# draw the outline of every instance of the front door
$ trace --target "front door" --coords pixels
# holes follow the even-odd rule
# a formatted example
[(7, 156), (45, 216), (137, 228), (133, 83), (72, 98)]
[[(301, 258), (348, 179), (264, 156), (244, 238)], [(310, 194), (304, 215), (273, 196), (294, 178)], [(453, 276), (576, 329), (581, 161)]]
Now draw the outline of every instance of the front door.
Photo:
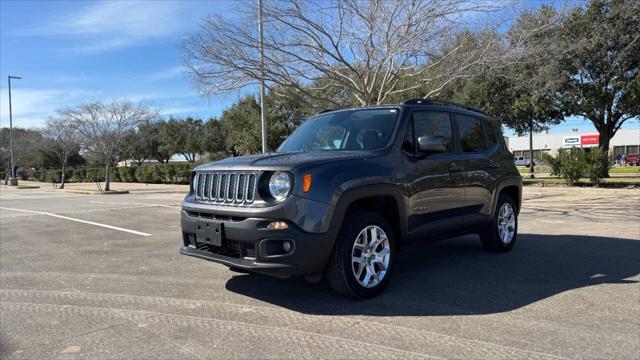
[(499, 163), (492, 159), (497, 149), (497, 142), (493, 133), (489, 137), (488, 126), (482, 118), (458, 114), (456, 119), (461, 147), (464, 157), (464, 170), (465, 192), (463, 226), (469, 228), (487, 221), (487, 217), (491, 214), (491, 207), (497, 179)]
[[(463, 206), (464, 190), (464, 170), (461, 156), (456, 150), (456, 146), (453, 135), (453, 124), (449, 112), (427, 111), (417, 111), (412, 114), (407, 130), (404, 147), (404, 163), (406, 171), (406, 189), (408, 197), (408, 228), (410, 240), (429, 240), (435, 238), (439, 235), (459, 229), (462, 221), (459, 212)], [(418, 137), (431, 135), (443, 136), (446, 140), (446, 149), (445, 153), (424, 154), (419, 152), (416, 145)]]

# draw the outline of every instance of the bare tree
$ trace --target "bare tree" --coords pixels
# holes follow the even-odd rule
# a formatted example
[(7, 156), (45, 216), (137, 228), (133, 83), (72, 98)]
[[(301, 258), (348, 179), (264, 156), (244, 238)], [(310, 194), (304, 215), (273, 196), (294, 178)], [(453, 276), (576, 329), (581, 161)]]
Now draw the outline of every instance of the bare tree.
[[(266, 2), (264, 11), (265, 25), (265, 65), (261, 67), (253, 6), (245, 7), (250, 11), (242, 21), (230, 20), (220, 15), (205, 17), (200, 32), (190, 37), (181, 45), (186, 64), (190, 69), (196, 83), (205, 94), (215, 94), (238, 89), (256, 83), (262, 76), (272, 90), (281, 87), (298, 91), (312, 97), (320, 97), (335, 91), (316, 91), (321, 90), (347, 89), (361, 105), (379, 104), (396, 94), (402, 94), (420, 88), (425, 97), (435, 95), (449, 82), (468, 73), (476, 67), (504, 60), (507, 55), (502, 47), (501, 38), (479, 32), (482, 41), (465, 41), (454, 47), (445, 47), (462, 31), (466, 21), (461, 20), (471, 13), (499, 10), (493, 3), (461, 0), (342, 0), (324, 1), (283, 0)], [(334, 103), (339, 101), (323, 98)]]
[(124, 148), (126, 137), (136, 129), (142, 122), (151, 120), (155, 113), (146, 105), (123, 100), (105, 104), (98, 102), (83, 104), (62, 111), (60, 112), (72, 120), (80, 135), (83, 148), (88, 151), (99, 154), (105, 159), (105, 191), (110, 191), (110, 168)]
[(65, 117), (60, 117), (56, 118), (48, 118), (44, 131), (44, 135), (48, 137), (52, 140), (52, 146), (50, 150), (57, 155), (61, 166), (61, 176), (60, 189), (63, 189), (65, 184), (65, 174), (67, 162), (70, 155), (79, 150), (80, 142), (78, 133), (72, 119)]

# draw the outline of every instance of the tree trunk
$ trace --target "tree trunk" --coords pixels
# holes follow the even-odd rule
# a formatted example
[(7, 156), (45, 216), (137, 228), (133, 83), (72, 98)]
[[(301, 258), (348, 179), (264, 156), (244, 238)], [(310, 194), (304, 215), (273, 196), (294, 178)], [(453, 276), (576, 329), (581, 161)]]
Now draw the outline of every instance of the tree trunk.
[(603, 152), (604, 155), (602, 160), (604, 165), (601, 168), (601, 174), (600, 174), (602, 178), (610, 178), (608, 171), (609, 167), (608, 161), (609, 153), (609, 147), (611, 135), (607, 131), (601, 131), (599, 141), (599, 146)]
[(104, 191), (110, 191), (110, 164), (109, 160), (106, 161), (105, 172), (105, 187)]
[(535, 178), (535, 171), (534, 166), (535, 168), (533, 157), (533, 120), (531, 120), (529, 125), (529, 146), (530, 174), (530, 178)]
[(61, 183), (59, 189), (64, 189), (65, 181), (65, 177), (66, 163), (66, 159), (63, 159), (62, 168), (61, 179)]

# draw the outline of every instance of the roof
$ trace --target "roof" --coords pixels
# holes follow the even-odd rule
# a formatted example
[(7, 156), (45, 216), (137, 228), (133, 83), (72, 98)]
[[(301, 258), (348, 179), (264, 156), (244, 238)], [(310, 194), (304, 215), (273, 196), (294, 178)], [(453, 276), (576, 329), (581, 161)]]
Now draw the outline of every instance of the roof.
[(442, 107), (446, 107), (461, 110), (469, 111), (487, 115), (485, 112), (473, 107), (468, 106), (461, 104), (447, 101), (431, 99), (409, 99), (402, 103), (398, 104), (389, 104), (369, 105), (365, 106), (348, 108), (340, 109), (326, 109), (319, 112), (318, 114), (322, 114), (328, 112), (354, 110), (365, 108), (385, 108), (406, 105), (424, 105)]

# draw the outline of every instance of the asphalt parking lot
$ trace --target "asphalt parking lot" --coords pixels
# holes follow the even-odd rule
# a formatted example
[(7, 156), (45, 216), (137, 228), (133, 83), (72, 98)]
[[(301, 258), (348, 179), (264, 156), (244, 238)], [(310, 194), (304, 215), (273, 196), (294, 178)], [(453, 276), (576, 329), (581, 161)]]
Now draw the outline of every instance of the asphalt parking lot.
[(176, 193), (136, 192), (126, 195), (86, 195), (38, 190), (0, 190), (0, 358), (18, 358), (337, 358), (638, 358), (640, 343), (640, 190), (634, 189), (526, 188), (518, 242), (512, 252), (500, 255), (483, 252), (476, 237), (469, 236), (408, 249), (399, 254), (395, 275), (382, 296), (363, 302), (341, 298), (322, 285), (231, 272), (224, 266), (180, 255), (179, 204), (183, 195)]

